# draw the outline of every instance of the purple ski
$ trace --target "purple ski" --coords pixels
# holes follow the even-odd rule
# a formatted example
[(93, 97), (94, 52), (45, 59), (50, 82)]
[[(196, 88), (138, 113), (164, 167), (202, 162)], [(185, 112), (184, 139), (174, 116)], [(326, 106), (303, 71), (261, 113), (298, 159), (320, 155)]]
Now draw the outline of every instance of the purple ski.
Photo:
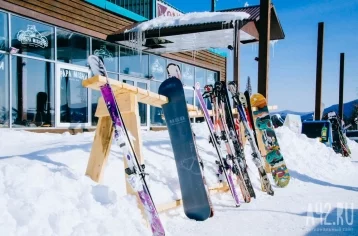
[(214, 127), (213, 123), (209, 114), (203, 97), (200, 91), (200, 84), (197, 82), (195, 85), (195, 90), (196, 96), (198, 99), (201, 107), (204, 114), (204, 117), (208, 126), (210, 132), (210, 136), (213, 144), (217, 152), (219, 160), (219, 167), (220, 165), (219, 171), (222, 170), (227, 180), (230, 190), (235, 201), (235, 204), (237, 207), (241, 205), (240, 204), (239, 197), (235, 188), (233, 179), (231, 174), (231, 170), (227, 171), (225, 163), (223, 159), (224, 156), (221, 149), (215, 134), (214, 131)]
[[(130, 184), (133, 190), (137, 192), (142, 203), (152, 230), (154, 236), (164, 236), (165, 232), (161, 222), (159, 216), (145, 180), (144, 165), (140, 165), (137, 158), (131, 143), (120, 112), (111, 87), (107, 80), (107, 83), (100, 87), (101, 92), (114, 126), (114, 134), (115, 142), (122, 148), (127, 160), (128, 166), (125, 171), (127, 175), (127, 180)], [(91, 55), (88, 59), (89, 66), (95, 76), (99, 74), (108, 78), (108, 76), (102, 61), (97, 56)]]

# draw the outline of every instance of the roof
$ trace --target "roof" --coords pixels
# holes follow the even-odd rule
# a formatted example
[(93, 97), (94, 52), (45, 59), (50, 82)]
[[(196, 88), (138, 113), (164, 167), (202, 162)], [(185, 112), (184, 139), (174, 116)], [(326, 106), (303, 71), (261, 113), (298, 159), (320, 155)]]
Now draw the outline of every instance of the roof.
[[(123, 28), (114, 33), (107, 36), (108, 41), (117, 43), (134, 48), (141, 51), (159, 54), (207, 49), (212, 48), (226, 48), (234, 42), (234, 23), (239, 22), (240, 40), (241, 43), (248, 43), (257, 42), (259, 38), (258, 28), (260, 15), (260, 6), (251, 6), (249, 7), (239, 8), (223, 10), (215, 12), (199, 12), (189, 13), (179, 16), (170, 17), (164, 16), (158, 17), (144, 22), (136, 23)], [(271, 5), (271, 40), (283, 39), (284, 35), (273, 5)]]
[[(284, 35), (283, 29), (278, 18), (277, 13), (273, 4), (271, 2), (271, 23), (270, 40), (280, 40), (285, 38), (285, 33)], [(257, 32), (259, 31), (260, 9), (260, 5), (255, 5), (253, 6), (252, 6), (236, 8), (221, 10), (218, 12), (244, 12), (249, 14), (251, 16), (247, 19), (250, 21), (254, 21)], [(258, 38), (257, 40), (245, 42), (245, 41), (241, 43), (250, 43), (258, 41)]]

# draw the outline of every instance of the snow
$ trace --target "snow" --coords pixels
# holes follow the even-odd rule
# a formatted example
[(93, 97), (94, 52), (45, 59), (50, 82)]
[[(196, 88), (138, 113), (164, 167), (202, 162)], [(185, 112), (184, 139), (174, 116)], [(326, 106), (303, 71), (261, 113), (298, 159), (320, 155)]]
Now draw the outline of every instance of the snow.
[(171, 27), (187, 25), (191, 25), (207, 23), (220, 22), (230, 23), (231, 21), (247, 19), (250, 15), (244, 12), (193, 12), (191, 13), (187, 13), (183, 15), (177, 16), (161, 16), (145, 22), (141, 23), (134, 27), (129, 30), (124, 31), (127, 32), (135, 32), (139, 31), (140, 32), (148, 30), (161, 28), (166, 27)]
[[(105, 171), (103, 182), (99, 185), (85, 175), (86, 168), (95, 132), (72, 135), (68, 133), (61, 134), (39, 133), (1, 129), (0, 134), (0, 222), (0, 235), (121, 235), (151, 235), (150, 229), (146, 227), (134, 197), (125, 194), (122, 153), (113, 143)], [(352, 153), (352, 158), (344, 158), (334, 152), (316, 139), (309, 139), (305, 135), (295, 133), (286, 127), (279, 127), (276, 131), (283, 155), (291, 175), (291, 180), (287, 188), (278, 188), (274, 186), (275, 196), (270, 196), (260, 190), (257, 170), (250, 157), (250, 146), (246, 142), (245, 151), (250, 175), (257, 197), (249, 203), (242, 203), (239, 208), (235, 208), (233, 200), (229, 192), (210, 195), (214, 205), (214, 217), (202, 222), (197, 222), (187, 218), (181, 206), (160, 214), (167, 234), (171, 236), (193, 235), (293, 235), (316, 234), (329, 230), (332, 235), (342, 234), (357, 235), (358, 226), (354, 221), (358, 216), (358, 143), (348, 140)], [(157, 205), (170, 202), (180, 197), (179, 184), (173, 155), (167, 131), (142, 131), (143, 151), (150, 190)], [(210, 186), (216, 185), (217, 181), (215, 174), (215, 149), (207, 142), (208, 130), (205, 123), (193, 124), (193, 129), (196, 135), (199, 154), (203, 158), (205, 166), (205, 175)], [(325, 221), (331, 225), (321, 223)], [(337, 222), (342, 224), (332, 225)]]

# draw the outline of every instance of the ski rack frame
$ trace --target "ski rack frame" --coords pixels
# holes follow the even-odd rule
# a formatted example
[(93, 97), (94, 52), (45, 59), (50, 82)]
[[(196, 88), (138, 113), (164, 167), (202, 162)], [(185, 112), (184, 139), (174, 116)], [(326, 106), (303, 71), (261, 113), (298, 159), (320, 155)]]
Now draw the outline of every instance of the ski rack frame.
[[(133, 138), (132, 143), (139, 162), (140, 164), (144, 164), (144, 159), (142, 153), (142, 144), (138, 106), (138, 102), (148, 104), (159, 108), (168, 101), (167, 97), (110, 78), (108, 80), (114, 92), (116, 100), (121, 112), (125, 125)], [(102, 96), (99, 96), (98, 105), (94, 116), (99, 118), (95, 133), (87, 166), (85, 175), (89, 177), (94, 181), (100, 183), (103, 179), (104, 172), (110, 151), (114, 131), (112, 122)], [(97, 75), (82, 81), (82, 86), (99, 91), (101, 86), (106, 83), (107, 77)], [(157, 209), (158, 212), (163, 212), (182, 205), (181, 199), (172, 200), (167, 203), (158, 204)], [(210, 194), (229, 191), (228, 184), (217, 184), (209, 187)], [(201, 110), (195, 106), (187, 104), (189, 117), (200, 117)], [(126, 180), (125, 182), (127, 194), (137, 195)], [(125, 160), (123, 171), (128, 166)], [(144, 215), (144, 209), (141, 209), (141, 210)]]

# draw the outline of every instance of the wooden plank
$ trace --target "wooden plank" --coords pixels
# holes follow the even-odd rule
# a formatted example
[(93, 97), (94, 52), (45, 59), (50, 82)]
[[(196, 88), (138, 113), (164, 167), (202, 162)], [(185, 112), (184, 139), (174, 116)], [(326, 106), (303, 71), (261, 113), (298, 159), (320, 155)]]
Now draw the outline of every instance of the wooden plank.
[[(138, 102), (148, 104), (156, 107), (160, 107), (164, 104), (168, 102), (168, 100), (165, 96), (161, 96), (158, 94), (142, 89), (136, 87), (113, 79), (109, 79), (109, 82), (114, 91), (115, 95), (120, 94), (127, 93), (131, 93), (137, 95)], [(82, 81), (82, 86), (96, 90), (100, 90), (100, 86), (104, 85), (106, 82), (106, 78), (98, 75)], [(99, 117), (108, 115), (108, 111), (104, 108), (98, 108), (95, 114)], [(187, 104), (188, 111), (197, 111), (199, 107), (189, 104)], [(99, 103), (103, 102), (99, 100)]]
[(90, 177), (94, 181), (100, 183), (103, 177), (103, 171), (107, 162), (110, 149), (112, 141), (113, 133), (113, 127), (111, 118), (108, 116), (106, 117), (100, 117), (96, 128), (95, 135), (91, 150), (90, 157), (87, 164), (86, 175)]
[[(69, 22), (73, 24), (99, 32), (107, 35), (108, 34), (112, 32), (103, 28), (94, 26), (89, 23), (84, 23), (74, 19), (71, 17), (64, 16), (53, 11), (48, 10), (42, 7), (39, 7), (28, 3), (24, 1), (6, 0), (13, 3), (24, 7), (30, 9), (58, 19), (62, 20), (66, 22)], [(26, 0), (28, 1), (30, 0)]]
[(112, 31), (117, 27), (116, 25), (109, 21), (105, 21), (101, 18), (93, 14), (87, 14), (89, 13), (82, 11), (84, 10), (77, 9), (71, 6), (68, 6), (62, 3), (56, 1), (52, 1), (48, 4), (48, 0), (31, 0), (31, 4), (38, 6), (53, 12), (58, 13), (65, 16), (70, 17), (80, 22), (86, 23), (91, 22), (91, 24), (98, 27), (102, 27), (102, 28), (107, 30)]
[[(178, 199), (167, 203), (161, 204), (157, 206), (157, 210), (159, 213), (167, 211), (175, 208), (182, 205), (182, 199)], [(229, 188), (227, 184), (219, 184), (209, 188), (209, 193), (210, 195), (216, 193), (229, 191)]]
[[(25, 16), (30, 18), (39, 20), (40, 21), (46, 22), (49, 24), (55, 25), (63, 28), (81, 33), (102, 39), (106, 39), (107, 35), (93, 30), (81, 27), (75, 24), (71, 23), (67, 21), (61, 20), (39, 12), (29, 8), (22, 2), (10, 0), (0, 0), (0, 8), (3, 9), (16, 13), (16, 14)], [(14, 4), (9, 2), (6, 1), (10, 1), (15, 3)], [(18, 5), (21, 4), (23, 5)]]

